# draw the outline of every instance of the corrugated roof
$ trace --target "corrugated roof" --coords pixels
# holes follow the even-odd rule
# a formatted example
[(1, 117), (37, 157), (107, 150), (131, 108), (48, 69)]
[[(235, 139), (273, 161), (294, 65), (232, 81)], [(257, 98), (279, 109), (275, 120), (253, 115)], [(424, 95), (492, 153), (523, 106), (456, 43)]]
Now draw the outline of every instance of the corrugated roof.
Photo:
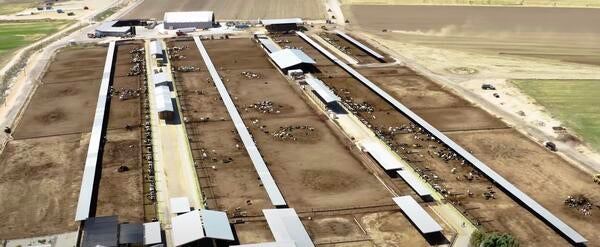
[(83, 247), (94, 246), (118, 246), (118, 221), (117, 216), (107, 216), (103, 217), (88, 218), (85, 222), (83, 232)]
[(153, 79), (154, 85), (161, 84), (161, 83), (170, 82), (171, 80), (169, 74), (165, 72), (161, 72), (159, 73), (153, 74)]
[(144, 241), (144, 226), (141, 224), (130, 223), (132, 224), (121, 224), (119, 228), (119, 244), (138, 244), (136, 243), (142, 244)]
[(201, 215), (206, 237), (217, 239), (226, 240), (234, 240), (234, 236), (226, 213), (224, 212), (209, 210), (205, 210), (201, 210)]
[(261, 24), (266, 25), (288, 24), (302, 24), (303, 22), (304, 21), (300, 18), (289, 18), (285, 19), (265, 19), (260, 21)]
[(546, 222), (547, 222), (574, 243), (585, 243), (588, 241), (584, 237), (541, 205), (534, 200), (492, 169), (478, 159), (466, 150), (442, 133), (382, 89), (329, 52), (306, 35), (300, 32), (295, 32), (301, 37), (327, 57), (340, 66), (358, 80), (383, 98), (393, 106), (445, 144), (487, 176), (499, 186), (505, 190)]
[(174, 107), (172, 102), (171, 93), (168, 87), (166, 86), (159, 86), (154, 88), (154, 97), (156, 104), (156, 108), (158, 112), (172, 112), (174, 111)]
[(263, 209), (263, 213), (272, 232), (276, 242), (292, 242), (299, 247), (314, 247), (314, 245), (301, 221), (300, 220), (296, 212), (293, 208), (288, 208), (286, 209)]
[(333, 91), (320, 80), (311, 76), (305, 78), (305, 80), (311, 87), (325, 102), (329, 103), (337, 101), (341, 100), (340, 99)]
[(172, 229), (172, 236), (174, 246), (180, 246), (192, 242), (199, 240), (205, 237), (199, 211), (195, 210), (190, 212), (173, 217), (171, 221)]
[(80, 190), (75, 218), (76, 221), (86, 220), (89, 217), (92, 197), (96, 174), (96, 167), (98, 162), (99, 150), (102, 138), (102, 133), (105, 115), (105, 111), (108, 95), (114, 55), (116, 44), (113, 40), (109, 45), (104, 66), (103, 75), (98, 96), (90, 140), (88, 146)]
[(392, 154), (392, 151), (383, 144), (377, 141), (361, 141), (361, 146), (380, 164), (386, 171), (390, 171), (402, 169), (404, 166), (402, 162), (396, 156)]
[(160, 222), (152, 222), (148, 223), (143, 223), (144, 229), (144, 245), (156, 244), (162, 242), (162, 235), (161, 233)]
[(411, 196), (404, 196), (400, 197), (394, 197), (393, 200), (400, 208), (404, 213), (419, 230), (423, 234), (438, 232), (442, 231), (442, 227), (416, 202)]
[(174, 198), (170, 198), (170, 209), (171, 213), (175, 213), (175, 214), (179, 213), (183, 213), (191, 211), (190, 208), (190, 203), (188, 198), (186, 197), (178, 197)]
[(423, 184), (417, 177), (410, 172), (405, 170), (398, 170), (397, 172), (400, 176), (417, 194), (422, 197), (425, 196), (429, 196), (432, 194), (431, 193)]
[(281, 50), (281, 49), (271, 38), (267, 37), (259, 37), (258, 40), (268, 51), (270, 53), (275, 52)]
[(274, 206), (285, 206), (287, 205), (269, 170), (255, 144), (253, 139), (245, 125), (236, 107), (218, 73), (211, 59), (198, 36), (194, 36), (194, 40), (197, 46), (216, 87), (223, 102), (246, 149), (251, 159), (255, 169), (271, 201)]
[(285, 69), (302, 63), (309, 64), (316, 64), (316, 62), (302, 51), (297, 49), (283, 49), (278, 51), (268, 54), (273, 61), (282, 69)]
[(161, 42), (157, 40), (154, 40), (150, 42), (150, 54), (153, 55), (162, 55), (163, 53), (163, 48)]
[(165, 12), (164, 17), (164, 23), (182, 23), (203, 22), (212, 22), (214, 18), (214, 11), (189, 11), (187, 12)]
[(355, 39), (341, 31), (337, 30), (336, 29), (336, 33), (343, 38), (352, 43), (358, 47), (362, 50), (366, 52), (372, 56), (380, 60), (384, 60), (384, 56), (383, 56)]

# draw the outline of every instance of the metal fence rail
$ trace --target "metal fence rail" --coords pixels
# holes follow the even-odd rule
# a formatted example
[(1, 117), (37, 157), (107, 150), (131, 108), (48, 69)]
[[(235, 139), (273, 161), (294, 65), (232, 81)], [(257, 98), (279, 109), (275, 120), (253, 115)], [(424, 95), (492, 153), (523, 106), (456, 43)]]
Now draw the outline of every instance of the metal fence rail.
[(354, 77), (377, 94), (383, 98), (410, 119), (426, 130), (478, 169), (508, 193), (514, 197), (517, 201), (533, 212), (557, 231), (573, 243), (579, 244), (583, 244), (588, 241), (576, 231), (523, 192), (459, 145), (431, 125), (382, 89), (352, 68), (337, 58), (305, 34), (301, 32), (295, 32), (304, 40)]
[(249, 155), (256, 170), (271, 201), (274, 206), (285, 206), (287, 205), (260, 153), (256, 146), (252, 137), (247, 129), (228, 92), (199, 37), (194, 35), (194, 40), (197, 46), (210, 74), (231, 118), (247, 152)]

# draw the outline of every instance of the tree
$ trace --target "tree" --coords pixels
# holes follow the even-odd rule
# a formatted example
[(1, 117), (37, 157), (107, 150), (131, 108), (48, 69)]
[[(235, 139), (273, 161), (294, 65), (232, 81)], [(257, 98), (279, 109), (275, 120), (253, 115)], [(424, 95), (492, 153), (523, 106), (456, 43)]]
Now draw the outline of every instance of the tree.
[(471, 246), (480, 247), (519, 247), (519, 242), (512, 235), (508, 234), (503, 234), (495, 232), (489, 233), (483, 233), (479, 231), (474, 231), (471, 236), (471, 241), (470, 239)]

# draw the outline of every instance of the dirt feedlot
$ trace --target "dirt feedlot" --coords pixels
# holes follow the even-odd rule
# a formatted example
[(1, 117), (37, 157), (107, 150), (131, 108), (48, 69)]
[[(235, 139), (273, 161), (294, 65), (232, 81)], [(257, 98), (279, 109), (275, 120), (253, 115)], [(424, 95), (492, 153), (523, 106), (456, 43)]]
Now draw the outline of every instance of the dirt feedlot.
[[(140, 98), (134, 96), (125, 100), (119, 97), (129, 90), (138, 90), (142, 82), (141, 75), (124, 75), (116, 73), (112, 79), (112, 86), (115, 91), (110, 101), (106, 136), (107, 140), (103, 152), (101, 176), (98, 189), (96, 216), (106, 216), (117, 215), (122, 222), (141, 223), (143, 218), (143, 213), (141, 152), (140, 147), (141, 143), (140, 128)], [(134, 66), (131, 50), (143, 48), (143, 42), (118, 42), (117, 47), (115, 66), (116, 71), (128, 70)], [(117, 170), (123, 165), (129, 170), (122, 172)]]
[[(89, 137), (89, 131), (91, 127), (106, 51), (106, 47), (88, 47), (86, 48), (65, 48), (57, 54), (42, 79), (42, 83), (35, 92), (15, 130), (15, 140), (10, 141), (0, 157), (0, 214), (4, 217), (0, 226), (0, 239), (9, 239), (72, 231), (78, 228), (74, 220), (75, 210)], [(60, 74), (66, 71), (80, 71), (89, 69), (93, 75), (83, 73), (69, 77), (65, 77), (67, 82), (58, 82), (53, 78), (58, 78)]]
[[(381, 99), (355, 79), (345, 76), (338, 77), (324, 73), (320, 75), (323, 81), (346, 98), (356, 103), (365, 102), (374, 108), (374, 113), (362, 112), (357, 114), (366, 120), (385, 138), (398, 153), (414, 167), (420, 175), (427, 178), (430, 183), (440, 185), (441, 191), (446, 191), (449, 196), (447, 200), (454, 203), (461, 211), (485, 230), (491, 231), (510, 232), (518, 238), (524, 245), (567, 245), (566, 241), (545, 224), (515, 202), (476, 171), (454, 159), (444, 159), (442, 155), (446, 152), (444, 147), (435, 142), (429, 141), (424, 132), (413, 129), (405, 117)], [(459, 105), (468, 106), (465, 102), (444, 91), (425, 79), (419, 79), (416, 74), (411, 75), (403, 69), (393, 69), (397, 71), (403, 71), (398, 78), (406, 78), (410, 81), (416, 81), (410, 95), (423, 95), (428, 98), (427, 93), (446, 95), (448, 100), (435, 103), (436, 108), (449, 108)], [(480, 124), (498, 123), (492, 117), (479, 116), (475, 126), (451, 123), (456, 130), (465, 130), (481, 128)], [(306, 50), (314, 49), (298, 38), (288, 37), (294, 47), (302, 47)], [(404, 99), (394, 94), (401, 101), (410, 106), (419, 102)], [(375, 72), (365, 72), (374, 82), (379, 83)], [(485, 194), (489, 194), (491, 190), (495, 199), (485, 199)], [(326, 62), (321, 71), (331, 71)], [(386, 71), (386, 77), (381, 79), (387, 81), (390, 73)], [(428, 109), (425, 105), (421, 105), (418, 110)], [(449, 172), (456, 167), (454, 173)], [(433, 120), (437, 116), (431, 116)], [(438, 179), (432, 180), (433, 176)]]
[(324, 2), (319, 0), (246, 0), (242, 1), (236, 0), (186, 0), (174, 1), (152, 0), (146, 0), (132, 11), (124, 18), (152, 18), (163, 19), (164, 12), (173, 11), (192, 11), (207, 10), (214, 11), (215, 15), (218, 20), (252, 20), (270, 18), (285, 18), (298, 17), (308, 19), (325, 19), (325, 9)]
[[(382, 246), (392, 246), (399, 243), (412, 243), (416, 246), (427, 246), (425, 239), (411, 237), (419, 234), (416, 229), (398, 212), (391, 199), (392, 195), (371, 175), (369, 170), (352, 154), (343, 139), (337, 136), (324, 118), (305, 102), (302, 93), (296, 90), (269, 62), (264, 51), (250, 39), (232, 39), (226, 40), (203, 41), (214, 63), (251, 132), (288, 204), (300, 213), (312, 239), (318, 243), (338, 243), (355, 240), (362, 246), (376, 243)], [(177, 87), (183, 89), (183, 101), (184, 115), (188, 120), (188, 131), (192, 136), (192, 147), (196, 157), (206, 153), (207, 157), (198, 159), (200, 183), (210, 206), (228, 210), (235, 218), (251, 220), (247, 223), (234, 225), (241, 243), (254, 243), (272, 241), (271, 234), (264, 222), (247, 216), (260, 215), (260, 209), (272, 207), (263, 188), (259, 186), (256, 173), (238, 137), (222, 103), (193, 42), (171, 40), (168, 46), (189, 47), (180, 53), (185, 59), (172, 61), (174, 66), (185, 65), (198, 66), (200, 71), (189, 73), (176, 73)], [(283, 139), (272, 135), (283, 130), (291, 132), (295, 139)], [(319, 216), (312, 221), (306, 218), (314, 208)], [(363, 212), (354, 210), (356, 206), (375, 206)], [(250, 78), (242, 72), (251, 72), (259, 78)], [(259, 104), (267, 101), (272, 102), (272, 108)], [(380, 219), (388, 223), (377, 224), (374, 219)], [(292, 126), (291, 130), (283, 128)]]

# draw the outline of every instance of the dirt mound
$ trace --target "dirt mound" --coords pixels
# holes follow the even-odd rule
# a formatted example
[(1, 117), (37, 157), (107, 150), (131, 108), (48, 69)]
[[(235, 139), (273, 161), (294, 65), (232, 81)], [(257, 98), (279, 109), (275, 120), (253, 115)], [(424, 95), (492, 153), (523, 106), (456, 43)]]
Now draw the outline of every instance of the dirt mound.
[(60, 109), (56, 109), (42, 115), (37, 118), (37, 120), (41, 122), (48, 123), (57, 122), (65, 119), (66, 118), (66, 114)]

